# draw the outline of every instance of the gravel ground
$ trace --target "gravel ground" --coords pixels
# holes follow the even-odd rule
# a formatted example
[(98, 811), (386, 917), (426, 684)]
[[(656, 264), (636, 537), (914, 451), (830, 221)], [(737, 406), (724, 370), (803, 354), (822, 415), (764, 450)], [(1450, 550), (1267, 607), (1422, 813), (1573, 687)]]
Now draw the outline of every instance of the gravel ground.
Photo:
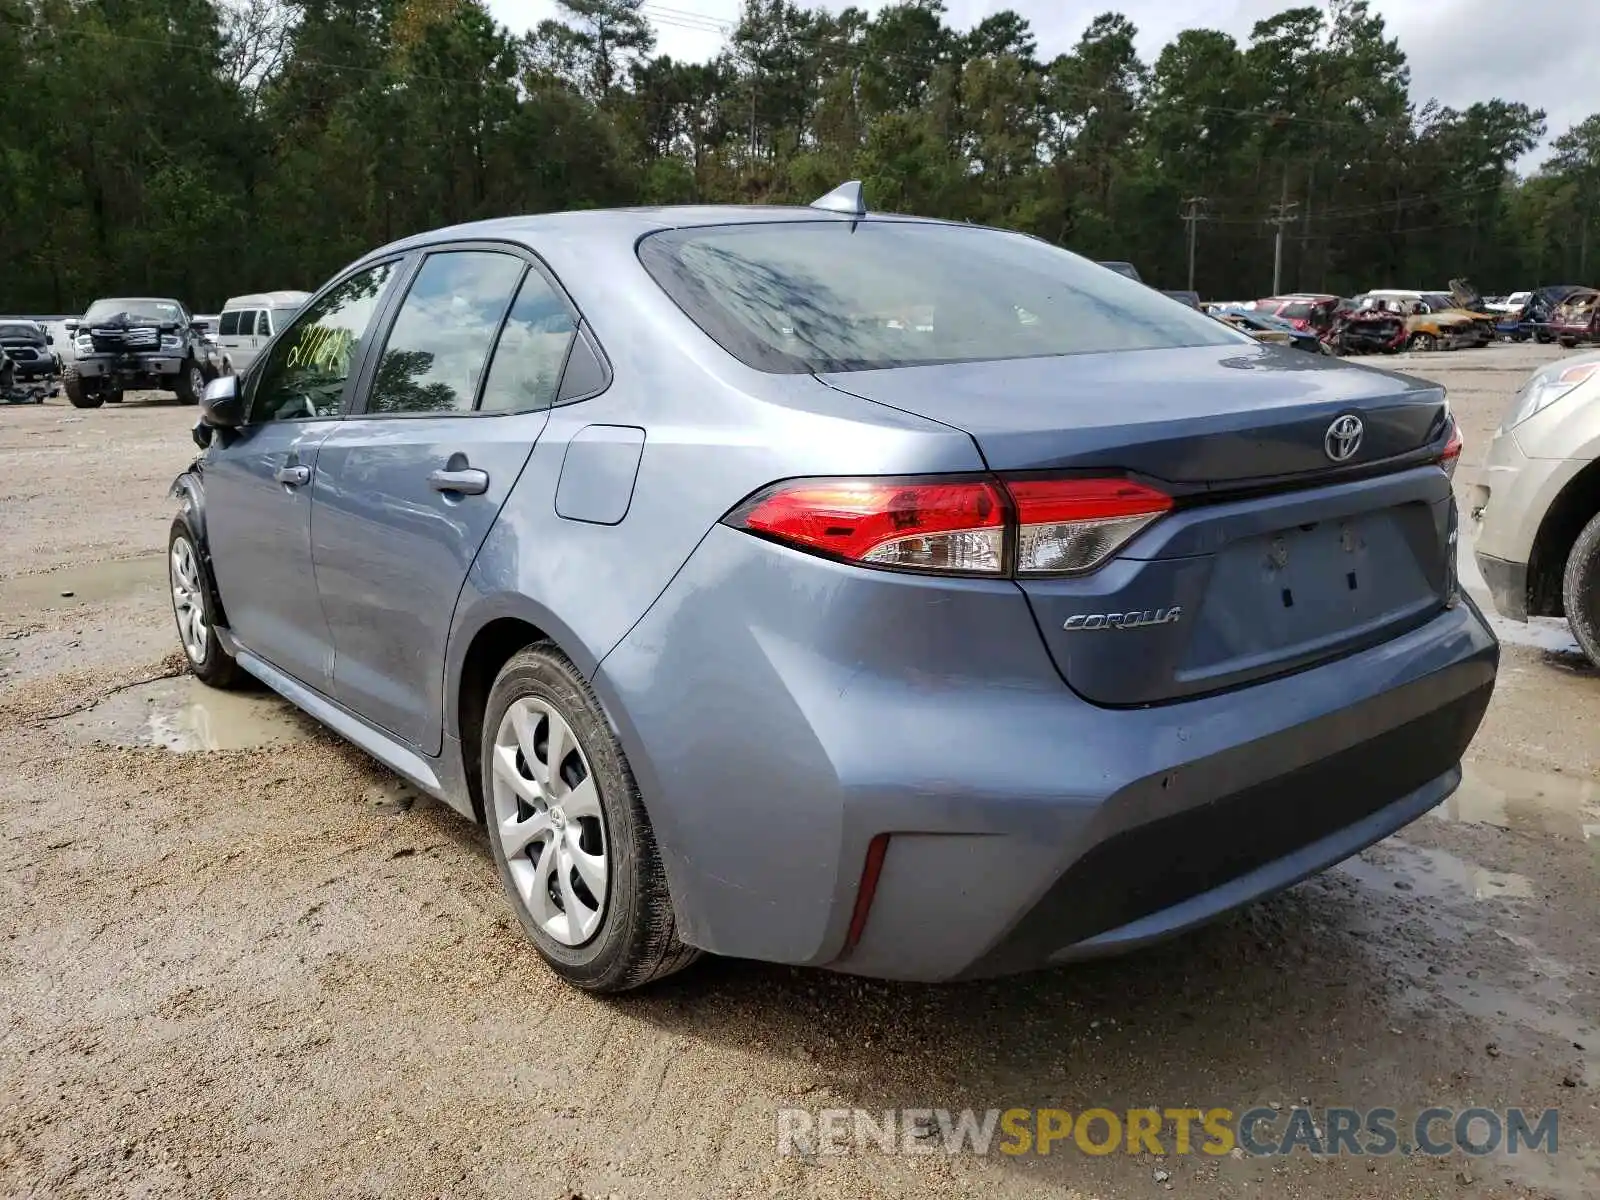
[[(168, 483), (192, 455), (190, 410), (136, 399), (82, 414), (60, 404), (0, 410), (0, 752), (14, 767), (0, 779), (0, 997), (0, 1192), (7, 1196), (910, 1197), (1590, 1197), (1600, 1193), (1600, 873), (1595, 729), (1600, 727), (1600, 678), (1568, 652), (1508, 643), (1499, 690), (1456, 800), (1355, 861), (1181, 942), (1121, 960), (993, 983), (913, 988), (738, 961), (709, 961), (643, 994), (601, 1001), (560, 986), (526, 946), (500, 898), (486, 842), (477, 830), (264, 694), (217, 704), (183, 678), (163, 585)], [(778, 1109), (1249, 1107), (1559, 1108), (1557, 1155), (1234, 1158), (1171, 1154), (889, 1155), (862, 1143), (841, 1155), (778, 1155)], [(1520, 378), (1552, 349), (1502, 346), (1385, 362), (1447, 383), (1469, 439), (1464, 484)]]

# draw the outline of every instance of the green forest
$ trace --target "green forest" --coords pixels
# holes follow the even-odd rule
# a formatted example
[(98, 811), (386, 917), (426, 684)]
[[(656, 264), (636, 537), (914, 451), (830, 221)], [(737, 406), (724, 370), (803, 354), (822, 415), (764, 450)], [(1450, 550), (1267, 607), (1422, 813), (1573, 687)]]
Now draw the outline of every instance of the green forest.
[[(559, 0), (559, 17), (529, 31), (504, 28), (475, 0), (0, 0), (0, 312), (74, 312), (100, 294), (171, 294), (206, 312), (231, 294), (270, 288), (313, 288), (356, 255), (412, 232), (493, 215), (630, 204), (807, 202), (847, 179), (863, 179), (869, 206), (1023, 230), (1092, 257), (1132, 261), (1154, 285), (1182, 289), (1189, 273), (1186, 211), (1196, 214), (1195, 286), (1209, 299), (1266, 295), (1281, 221), (1283, 288), (1347, 293), (1375, 286), (1438, 287), (1465, 275), (1485, 293), (1600, 278), (1600, 113), (1569, 129), (1546, 129), (1545, 114), (1511, 97), (1486, 97), (1461, 111), (1409, 96), (1406, 56), (1364, 0), (1289, 8), (1257, 24), (1245, 42), (1206, 28), (1184, 31), (1147, 63), (1135, 51), (1135, 26), (1114, 11), (1093, 19), (1071, 51), (1044, 59), (1026, 20), (1005, 10), (966, 30), (954, 28), (939, 0), (833, 13), (780, 0), (750, 0), (714, 61), (682, 63), (656, 53), (652, 24), (706, 29), (703, 16), (648, 0)], [(1552, 148), (1538, 171), (1520, 176), (1514, 164), (1548, 137)]]

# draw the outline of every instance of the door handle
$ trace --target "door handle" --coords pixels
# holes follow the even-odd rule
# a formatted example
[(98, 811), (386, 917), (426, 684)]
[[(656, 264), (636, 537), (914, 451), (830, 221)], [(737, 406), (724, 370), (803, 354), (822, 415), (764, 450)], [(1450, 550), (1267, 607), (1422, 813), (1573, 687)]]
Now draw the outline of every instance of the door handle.
[(278, 468), (274, 473), (275, 480), (290, 487), (303, 485), (310, 481), (311, 471), (309, 467), (302, 465), (292, 465)]
[(465, 495), (477, 495), (485, 493), (489, 485), (489, 474), (484, 470), (472, 468), (461, 469), (437, 469), (428, 474), (428, 484), (435, 491)]

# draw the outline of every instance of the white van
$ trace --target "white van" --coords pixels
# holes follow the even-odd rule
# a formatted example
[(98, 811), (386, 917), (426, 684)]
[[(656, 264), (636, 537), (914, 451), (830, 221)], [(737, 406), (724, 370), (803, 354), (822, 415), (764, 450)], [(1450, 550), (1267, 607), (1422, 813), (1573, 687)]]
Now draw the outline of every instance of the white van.
[(236, 372), (248, 366), (274, 333), (283, 328), (310, 296), (309, 292), (285, 290), (239, 296), (228, 299), (211, 335), (220, 348), (227, 371)]

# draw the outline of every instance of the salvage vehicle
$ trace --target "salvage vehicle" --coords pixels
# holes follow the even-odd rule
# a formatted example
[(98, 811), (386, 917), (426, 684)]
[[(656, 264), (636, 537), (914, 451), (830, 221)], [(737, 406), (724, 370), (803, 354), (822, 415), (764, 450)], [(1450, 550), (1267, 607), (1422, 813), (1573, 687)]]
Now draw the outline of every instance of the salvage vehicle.
[(1393, 354), (1405, 348), (1409, 335), (1404, 320), (1400, 315), (1375, 307), (1369, 309), (1352, 299), (1343, 299), (1335, 306), (1330, 325), (1322, 334), (1322, 340), (1332, 354), (1346, 356), (1378, 353)]
[(61, 361), (52, 348), (54, 339), (40, 323), (29, 320), (0, 320), (0, 347), (5, 351), (14, 367), (14, 377), (17, 382), (51, 382), (61, 374)]
[(1452, 279), (1452, 290), (1448, 292), (1425, 292), (1420, 299), (1430, 312), (1467, 318), (1471, 323), (1475, 337), (1474, 346), (1481, 348), (1497, 340), (1497, 317), (1483, 308), (1480, 296), (1462, 281)]
[(1549, 323), (1549, 331), (1562, 346), (1571, 349), (1584, 342), (1600, 341), (1600, 292), (1592, 289), (1578, 289), (1566, 296), (1556, 309)]
[(1340, 301), (1340, 297), (1324, 294), (1288, 294), (1255, 301), (1253, 310), (1288, 322), (1298, 329), (1319, 333), (1331, 324), (1333, 314)]
[(1576, 292), (1587, 290), (1577, 285), (1553, 285), (1536, 289), (1524, 309), (1524, 321), (1534, 340), (1542, 344), (1554, 343), (1555, 336), (1551, 329), (1551, 324), (1560, 305), (1566, 298)]
[(1452, 474), (1463, 444), (1442, 388), (1414, 378), (1276, 350), (1047, 242), (998, 229), (867, 212), (855, 182), (803, 209), (717, 206), (554, 213), (458, 225), (374, 249), (321, 288), (247, 372), (209, 385), (195, 432), (203, 453), (175, 483), (168, 563), (179, 642), (192, 673), (218, 687), (252, 675), (461, 814), (482, 821), (508, 903), (534, 947), (563, 979), (594, 992), (631, 988), (683, 968), (701, 951), (916, 981), (996, 975), (1129, 949), (1186, 930), (1328, 867), (1414, 820), (1450, 795), (1495, 683), (1499, 646), (1456, 578)]
[(1497, 340), (1499, 315), (1487, 307), (1480, 292), (1466, 278), (1452, 278), (1447, 292), (1424, 293), (1424, 299), (1434, 310), (1466, 315), (1472, 319), (1478, 334), (1478, 346), (1486, 346)]
[(64, 385), (70, 403), (76, 408), (95, 408), (106, 402), (120, 402), (126, 389), (170, 391), (184, 404), (197, 404), (207, 382), (221, 373), (217, 348), (206, 340), (204, 327), (177, 300), (156, 298), (114, 298), (97, 300), (80, 320), (67, 323), (74, 336), (75, 359), (64, 371)]
[(1490, 445), (1478, 482), (1470, 489), (1469, 502), (1476, 560), (1499, 613), (1521, 623), (1533, 617), (1565, 617), (1584, 655), (1600, 667), (1600, 351), (1558, 359), (1533, 372), (1519, 389)]
[(1314, 333), (1296, 327), (1291, 323), (1260, 312), (1232, 310), (1216, 314), (1219, 320), (1250, 335), (1258, 341), (1289, 346), (1293, 348), (1314, 353), (1324, 353), (1323, 341)]
[(5, 346), (0, 343), (0, 404), (8, 405), (25, 404), (42, 404), (45, 399), (56, 394), (59, 389), (57, 384), (51, 379), (34, 376), (23, 378), (19, 374), (16, 362), (12, 359)]
[(1422, 299), (1388, 292), (1372, 292), (1358, 298), (1357, 302), (1363, 310), (1384, 312), (1399, 316), (1403, 320), (1406, 333), (1405, 349), (1422, 353), (1438, 350), (1451, 350), (1478, 345), (1480, 335), (1473, 319), (1466, 315), (1435, 311)]

